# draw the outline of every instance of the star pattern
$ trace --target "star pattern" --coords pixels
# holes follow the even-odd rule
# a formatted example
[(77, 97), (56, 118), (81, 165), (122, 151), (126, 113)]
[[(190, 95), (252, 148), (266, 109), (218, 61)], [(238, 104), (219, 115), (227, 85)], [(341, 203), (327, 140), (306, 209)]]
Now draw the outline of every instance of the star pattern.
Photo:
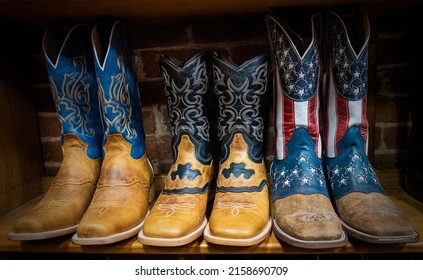
[(331, 57), (335, 83), (338, 92), (345, 98), (349, 100), (359, 100), (363, 98), (367, 92), (368, 60), (368, 55), (367, 48), (362, 48), (365, 50), (357, 55), (351, 47), (347, 47), (347, 36), (341, 23), (337, 20), (333, 19), (330, 24), (331, 28), (330, 32), (332, 45)]
[(327, 166), (327, 174), (333, 188), (346, 188), (351, 185), (356, 184), (374, 185), (379, 188), (382, 188), (375, 172), (375, 171), (366, 157), (355, 152), (349, 156), (347, 161), (343, 163), (339, 162), (331, 168)]
[(274, 191), (278, 191), (280, 189), (284, 189), (293, 188), (301, 186), (316, 186), (320, 188), (326, 188), (324, 173), (322, 167), (309, 162), (309, 157), (304, 154), (301, 154), (295, 158), (296, 160), (294, 165), (290, 166), (286, 165), (281, 167), (273, 168), (272, 173), (272, 177), (274, 184)]
[(281, 79), (281, 84), (286, 95), (290, 98), (296, 101), (304, 101), (310, 99), (316, 91), (318, 82), (317, 81), (320, 65), (319, 53), (317, 47), (317, 40), (313, 41), (312, 45), (305, 54), (301, 57), (289, 37), (280, 26), (276, 24), (272, 24), (271, 29), (271, 33), (272, 43)]

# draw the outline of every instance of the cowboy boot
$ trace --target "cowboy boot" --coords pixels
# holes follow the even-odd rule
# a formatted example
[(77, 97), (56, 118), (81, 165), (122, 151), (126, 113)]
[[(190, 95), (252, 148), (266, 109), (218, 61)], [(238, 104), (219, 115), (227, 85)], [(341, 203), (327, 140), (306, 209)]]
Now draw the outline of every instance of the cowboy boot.
[[(276, 236), (288, 244), (298, 247), (313, 249), (338, 247), (346, 245), (347, 237), (343, 230), (339, 219), (331, 203), (323, 172), (321, 154), (321, 142), (319, 128), (319, 82), (321, 70), (317, 29), (320, 17), (318, 14), (311, 17), (310, 41), (303, 46), (298, 42), (293, 40), (295, 34), (280, 19), (270, 15), (267, 20), (267, 26), (272, 54), (274, 81), (274, 106), (275, 138), (276, 142), (275, 157), (271, 164), (270, 173), (272, 183), (273, 229)], [(300, 38), (303, 44), (307, 38)]]
[(210, 55), (208, 51), (204, 51), (179, 66), (174, 65), (166, 56), (161, 56), (161, 68), (164, 79), (172, 137), (172, 149), (174, 160), (166, 178), (162, 191), (153, 206), (138, 237), (141, 244), (157, 246), (178, 246), (186, 244), (201, 236), (207, 223), (206, 215), (206, 209), (209, 193), (209, 188), (214, 175), (214, 169), (210, 144), (210, 129), (209, 116), (211, 112), (209, 92)]
[(358, 19), (358, 26), (347, 30), (346, 22), (337, 14), (330, 12), (328, 16), (329, 55), (326, 90), (325, 94), (324, 163), (325, 172), (330, 185), (337, 210), (345, 230), (349, 235), (361, 240), (372, 243), (396, 243), (417, 242), (418, 236), (407, 217), (403, 214), (389, 198), (381, 185), (367, 155), (368, 131), (368, 122), (366, 116), (368, 62), (368, 46), (370, 31), (368, 16), (361, 10), (354, 19)]
[(9, 234), (9, 239), (20, 240), (27, 240), (44, 239), (63, 235), (75, 232), (80, 221), (91, 200), (100, 171), (101, 161), (101, 147), (103, 132), (99, 109), (97, 88), (92, 61), (92, 51), (90, 41), (91, 25), (77, 25), (66, 34), (64, 41), (60, 42), (52, 30), (47, 30), (42, 41), (48, 75), (61, 127), (63, 160), (60, 168), (49, 189), (37, 205), (25, 215), (16, 221), (13, 227), (13, 232)]
[(269, 200), (267, 176), (262, 150), (263, 146), (263, 141), (265, 98), (267, 90), (268, 60), (268, 55), (258, 56), (247, 61), (240, 66), (236, 66), (214, 55), (213, 60), (213, 70), (214, 92), (218, 105), (218, 137), (221, 150), (214, 202), (209, 222), (204, 232), (204, 238), (211, 243), (234, 246), (246, 246), (258, 244), (268, 236), (271, 229), (271, 225), (269, 217)]
[[(145, 150), (145, 137), (138, 86), (137, 86), (132, 54), (126, 36), (124, 25), (120, 21), (116, 21), (108, 34), (104, 37), (100, 36), (99, 27), (95, 27), (92, 32), (92, 40), (96, 73), (103, 119), (105, 127), (105, 142), (103, 146), (104, 157), (96, 190), (92, 200), (77, 229), (77, 233), (73, 236), (72, 241), (76, 244), (84, 245), (107, 244), (116, 242), (136, 235), (140, 230), (148, 211), (148, 201), (149, 189), (153, 181), (153, 170)], [(103, 43), (107, 43), (105, 49)]]

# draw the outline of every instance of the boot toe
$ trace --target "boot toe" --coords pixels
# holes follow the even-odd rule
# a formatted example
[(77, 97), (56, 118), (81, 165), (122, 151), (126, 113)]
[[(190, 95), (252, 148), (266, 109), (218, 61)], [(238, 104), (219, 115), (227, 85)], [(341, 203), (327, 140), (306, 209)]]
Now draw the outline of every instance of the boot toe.
[(341, 219), (351, 227), (359, 231), (376, 236), (394, 236), (409, 235), (413, 234), (414, 230), (412, 225), (408, 218), (401, 213), (401, 212), (386, 195), (379, 193), (372, 193), (368, 194), (360, 193), (352, 193), (343, 197), (336, 202), (340, 215)]
[(274, 202), (274, 217), (280, 229), (289, 235), (302, 240), (338, 240), (342, 235), (342, 226), (339, 219), (332, 206), (328, 198), (320, 194), (306, 195), (295, 194), (283, 199), (280, 199)]

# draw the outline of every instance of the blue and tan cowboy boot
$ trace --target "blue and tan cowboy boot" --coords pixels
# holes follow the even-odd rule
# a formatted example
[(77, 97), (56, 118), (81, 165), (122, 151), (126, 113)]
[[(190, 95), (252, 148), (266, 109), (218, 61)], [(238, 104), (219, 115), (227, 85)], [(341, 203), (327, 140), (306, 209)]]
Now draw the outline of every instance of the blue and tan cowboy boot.
[(77, 229), (77, 233), (73, 236), (72, 240), (75, 244), (86, 245), (107, 244), (116, 242), (136, 235), (140, 230), (148, 211), (149, 189), (153, 182), (154, 173), (145, 149), (145, 135), (139, 94), (133, 62), (132, 52), (127, 37), (124, 24), (117, 20), (109, 30), (107, 37), (100, 36), (99, 27), (95, 27), (92, 32), (92, 40), (100, 103), (105, 130), (105, 136), (103, 148), (104, 157), (96, 189), (92, 200)]
[(328, 19), (329, 53), (328, 60), (327, 84), (325, 89), (324, 136), (324, 167), (331, 189), (336, 208), (346, 232), (351, 236), (370, 243), (397, 243), (416, 242), (419, 238), (408, 218), (399, 210), (386, 194), (367, 156), (368, 130), (368, 122), (366, 118), (368, 62), (368, 47), (370, 32), (368, 17), (363, 11), (359, 11), (352, 20), (357, 19), (358, 26), (348, 29), (345, 21), (335, 13), (329, 12)]
[(161, 67), (167, 100), (172, 139), (171, 143), (174, 160), (166, 178), (162, 191), (153, 206), (138, 237), (141, 244), (157, 246), (178, 246), (187, 244), (201, 236), (207, 223), (206, 210), (211, 184), (214, 177), (214, 169), (212, 153), (210, 145), (210, 125), (211, 103), (209, 87), (210, 83), (211, 64), (209, 51), (204, 51), (177, 67), (167, 56), (161, 56)]
[(100, 171), (101, 161), (101, 149), (103, 133), (99, 108), (97, 87), (92, 60), (92, 53), (90, 37), (92, 26), (88, 25), (79, 25), (72, 28), (65, 36), (64, 41), (60, 41), (59, 36), (51, 29), (47, 29), (42, 42), (48, 75), (61, 127), (63, 159), (60, 168), (49, 189), (38, 204), (24, 216), (17, 220), (13, 227), (13, 232), (9, 234), (9, 239), (20, 240), (27, 240), (44, 239), (63, 235), (75, 232), (80, 221), (91, 200)]
[(223, 245), (238, 246), (246, 246), (255, 245), (267, 238), (271, 230), (267, 175), (263, 155), (263, 148), (265, 100), (268, 82), (268, 55), (257, 56), (247, 61), (240, 66), (236, 66), (214, 54), (213, 59), (213, 88), (218, 110), (218, 137), (220, 148), (220, 158), (216, 184), (216, 192), (209, 222), (204, 232), (204, 237), (207, 242)]
[(274, 102), (275, 156), (270, 169), (272, 185), (273, 231), (278, 238), (293, 246), (312, 249), (340, 247), (347, 244), (347, 235), (343, 232), (340, 220), (335, 211), (331, 202), (323, 171), (321, 155), (321, 141), (319, 129), (319, 82), (321, 69), (318, 40), (318, 31), (320, 14), (311, 16), (311, 25), (302, 39), (302, 44), (296, 40), (300, 32), (295, 33), (283, 22), (275, 16), (269, 15), (267, 21), (267, 27), (272, 54), (274, 85)]

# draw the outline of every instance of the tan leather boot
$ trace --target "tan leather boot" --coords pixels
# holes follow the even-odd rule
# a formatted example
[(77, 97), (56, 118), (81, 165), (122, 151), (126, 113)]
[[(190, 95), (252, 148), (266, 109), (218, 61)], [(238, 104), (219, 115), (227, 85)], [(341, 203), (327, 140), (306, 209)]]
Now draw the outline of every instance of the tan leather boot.
[(210, 219), (204, 233), (204, 238), (211, 243), (234, 246), (248, 246), (257, 244), (264, 240), (269, 234), (271, 229), (267, 175), (262, 152), (263, 140), (265, 96), (267, 91), (268, 59), (267, 55), (258, 56), (249, 60), (240, 66), (233, 65), (215, 55), (213, 61), (214, 92), (218, 105), (218, 134), (221, 151), (217, 181), (216, 193)]
[(179, 66), (174, 65), (166, 56), (161, 56), (161, 67), (165, 84), (165, 91), (168, 103), (169, 117), (171, 126), (174, 161), (169, 171), (162, 190), (145, 222), (143, 229), (138, 235), (138, 239), (142, 244), (156, 246), (181, 246), (193, 241), (201, 236), (207, 223), (206, 214), (206, 209), (210, 190), (210, 186), (214, 176), (214, 169), (210, 144), (210, 125), (209, 121), (210, 111), (209, 83), (210, 71), (210, 55), (208, 51), (204, 51)]
[(148, 211), (149, 188), (153, 182), (153, 170), (145, 150), (145, 136), (139, 94), (133, 62), (132, 51), (128, 43), (123, 23), (117, 20), (110, 29), (106, 37), (100, 36), (99, 27), (93, 29), (92, 38), (95, 60), (96, 72), (100, 95), (100, 101), (105, 128), (104, 158), (96, 190), (92, 200), (77, 229), (77, 233), (73, 236), (72, 240), (75, 244), (86, 245), (109, 244), (134, 236), (140, 231)]
[(101, 161), (101, 146), (103, 131), (99, 109), (97, 87), (92, 60), (92, 53), (90, 36), (92, 27), (88, 25), (79, 25), (74, 27), (67, 33), (63, 42), (59, 41), (57, 35), (50, 29), (46, 31), (43, 41), (43, 46), (47, 70), (57, 111), (61, 124), (63, 160), (60, 168), (49, 189), (38, 204), (14, 224), (13, 232), (9, 234), (9, 239), (20, 240), (30, 240), (50, 238), (75, 232), (80, 221), (91, 200), (100, 171)]

